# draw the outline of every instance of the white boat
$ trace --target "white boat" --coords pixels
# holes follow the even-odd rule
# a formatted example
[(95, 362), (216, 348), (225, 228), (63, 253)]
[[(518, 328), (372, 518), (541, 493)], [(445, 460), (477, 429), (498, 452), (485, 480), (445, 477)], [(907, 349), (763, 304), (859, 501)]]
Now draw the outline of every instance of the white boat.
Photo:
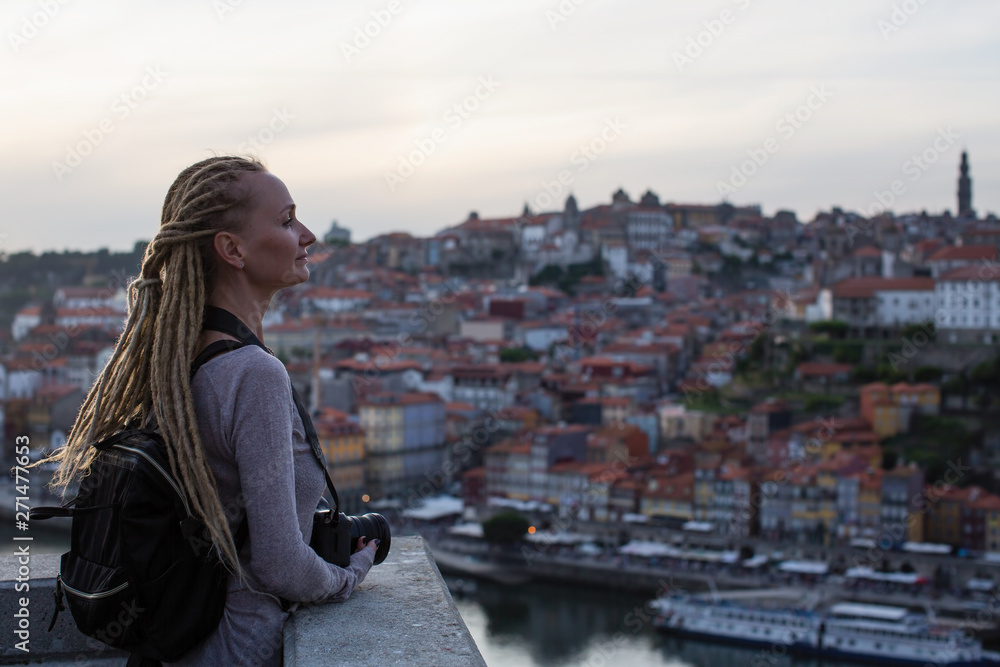
[(780, 645), (789, 650), (814, 651), (819, 644), (821, 617), (808, 610), (785, 608), (749, 607), (726, 601), (720, 602), (692, 597), (668, 597), (657, 600), (658, 613), (654, 623), (658, 629), (685, 635), (749, 644)]
[(720, 602), (689, 596), (661, 598), (656, 601), (658, 612), (654, 624), (659, 630), (683, 635), (766, 647), (777, 655), (793, 652), (887, 664), (960, 667), (978, 665), (997, 665), (996, 655), (982, 651), (981, 643), (957, 630), (946, 629), (929, 622), (926, 615), (898, 607), (853, 603), (833, 604), (826, 612), (789, 608), (750, 607), (726, 601)]
[(821, 634), (820, 651), (826, 655), (840, 655), (895, 662), (901, 664), (966, 665), (991, 664), (983, 662), (981, 643), (957, 630), (944, 628), (929, 623), (926, 614), (912, 612), (904, 608), (879, 605), (852, 603), (840, 603), (831, 606), (825, 615), (824, 630)]

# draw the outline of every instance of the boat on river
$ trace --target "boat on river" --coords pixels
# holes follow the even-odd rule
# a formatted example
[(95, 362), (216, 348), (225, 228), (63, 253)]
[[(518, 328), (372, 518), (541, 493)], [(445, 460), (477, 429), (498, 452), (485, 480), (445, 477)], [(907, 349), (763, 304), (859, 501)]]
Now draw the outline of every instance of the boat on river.
[(679, 635), (765, 647), (764, 652), (773, 654), (798, 653), (884, 664), (909, 665), (936, 665), (954, 667), (1000, 665), (1000, 655), (983, 650), (981, 642), (957, 630), (936, 625), (927, 614), (900, 607), (846, 602), (834, 604), (823, 610), (805, 608), (753, 606), (690, 596), (660, 598), (656, 603), (658, 612), (653, 624), (660, 630)]

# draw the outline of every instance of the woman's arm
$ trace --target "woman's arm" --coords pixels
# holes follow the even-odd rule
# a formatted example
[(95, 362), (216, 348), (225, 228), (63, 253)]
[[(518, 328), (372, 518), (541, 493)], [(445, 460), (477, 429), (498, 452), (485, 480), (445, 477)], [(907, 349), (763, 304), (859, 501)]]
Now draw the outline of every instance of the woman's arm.
[[(288, 373), (279, 360), (254, 347), (251, 352), (253, 364), (241, 364), (232, 386), (235, 392), (231, 438), (249, 530), (250, 573), (265, 591), (292, 601), (315, 602), (331, 598), (338, 600), (346, 599), (365, 576), (374, 559), (374, 549), (365, 549), (352, 556), (350, 568), (340, 568), (322, 560), (305, 541), (299, 522), (299, 500), (307, 491), (299, 487), (305, 481), (296, 479), (292, 442), (293, 420), (296, 416)], [(309, 508), (300, 508), (310, 516), (318, 499), (308, 497)]]

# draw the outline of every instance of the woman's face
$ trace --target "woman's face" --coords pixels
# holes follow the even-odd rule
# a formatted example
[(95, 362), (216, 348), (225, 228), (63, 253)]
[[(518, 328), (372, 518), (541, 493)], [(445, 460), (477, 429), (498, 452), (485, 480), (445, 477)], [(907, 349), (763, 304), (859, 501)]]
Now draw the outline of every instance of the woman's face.
[(276, 290), (304, 282), (310, 278), (306, 248), (316, 241), (316, 236), (295, 217), (295, 205), (284, 183), (274, 175), (266, 172), (255, 172), (244, 176), (252, 192), (252, 204), (244, 226), (239, 235), (243, 242), (244, 270), (252, 283), (268, 290)]

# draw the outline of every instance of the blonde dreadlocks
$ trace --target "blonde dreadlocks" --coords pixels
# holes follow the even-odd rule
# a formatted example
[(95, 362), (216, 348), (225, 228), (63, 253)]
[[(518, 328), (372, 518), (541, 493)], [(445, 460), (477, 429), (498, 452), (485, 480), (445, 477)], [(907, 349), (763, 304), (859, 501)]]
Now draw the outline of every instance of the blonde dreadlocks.
[(214, 237), (218, 232), (240, 230), (242, 214), (248, 211), (252, 198), (243, 178), (250, 173), (267, 171), (263, 164), (253, 159), (226, 156), (209, 158), (183, 170), (169, 189), (164, 202), (159, 232), (145, 251), (139, 277), (128, 286), (128, 319), (111, 357), (85, 399), (65, 446), (56, 451), (50, 459), (60, 462), (51, 484), (59, 488), (88, 473), (96, 451), (90, 445), (115, 433), (131, 420), (140, 419), (144, 425), (152, 414), (166, 443), (171, 470), (180, 482), (194, 514), (207, 526), (213, 545), (230, 566), (239, 572), (236, 548), (200, 438), (189, 375), (201, 331), (204, 308), (215, 279)]

